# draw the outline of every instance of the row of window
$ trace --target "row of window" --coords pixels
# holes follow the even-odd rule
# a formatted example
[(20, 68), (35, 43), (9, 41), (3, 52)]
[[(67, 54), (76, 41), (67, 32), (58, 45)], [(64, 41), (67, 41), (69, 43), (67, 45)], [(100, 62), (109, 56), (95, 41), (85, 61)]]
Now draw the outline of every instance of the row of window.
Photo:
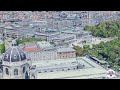
[(65, 55), (67, 56), (63, 55), (65, 56), (60, 56), (60, 58), (62, 58), (67, 57), (65, 58), (75, 57), (75, 55), (69, 55), (71, 56)]
[(66, 54), (69, 53), (67, 54), (72, 53), (76, 53), (74, 52), (61, 52), (58, 54)]
[[(18, 69), (14, 69), (14, 75), (18, 75)], [(5, 70), (7, 75), (9, 75), (9, 71), (7, 67), (6, 70)], [(25, 67), (23, 67), (23, 74), (25, 71)]]
[[(17, 55), (15, 53), (14, 55), (14, 59), (17, 59)], [(5, 57), (7, 60), (9, 56), (7, 53)], [(21, 54), (21, 55), (24, 59), (24, 54), (22, 53)]]

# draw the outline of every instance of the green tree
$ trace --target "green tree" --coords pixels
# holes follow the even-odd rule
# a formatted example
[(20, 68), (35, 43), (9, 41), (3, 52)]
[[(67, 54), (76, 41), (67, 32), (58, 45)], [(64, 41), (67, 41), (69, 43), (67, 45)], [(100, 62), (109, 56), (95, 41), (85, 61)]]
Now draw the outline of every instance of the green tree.
[(84, 51), (81, 47), (77, 46), (72, 47), (76, 50), (76, 56), (83, 56), (84, 52)]
[(4, 43), (0, 45), (0, 50), (1, 54), (5, 52), (5, 44)]
[(87, 55), (89, 50), (90, 50), (90, 46), (89, 45), (85, 45), (83, 46), (84, 54), (85, 55)]
[(84, 30), (89, 31), (91, 31), (91, 33), (93, 36), (106, 38), (109, 37), (113, 37), (117, 35), (118, 36), (120, 36), (120, 21), (115, 21), (117, 22), (100, 22), (98, 25), (94, 26), (86, 26), (84, 29)]
[(37, 38), (34, 37), (30, 38), (24, 38), (15, 40), (17, 41), (17, 44), (21, 44), (22, 42), (22, 44), (28, 42), (32, 42), (43, 41), (47, 41), (45, 39)]

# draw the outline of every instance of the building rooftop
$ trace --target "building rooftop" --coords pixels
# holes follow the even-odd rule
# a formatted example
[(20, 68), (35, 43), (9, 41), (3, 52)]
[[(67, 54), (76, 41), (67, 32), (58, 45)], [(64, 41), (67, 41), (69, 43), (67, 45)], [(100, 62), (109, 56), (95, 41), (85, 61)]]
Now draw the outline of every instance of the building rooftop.
[(1, 21), (8, 22), (17, 22), (21, 21), (21, 20), (13, 18), (8, 18), (10, 19), (4, 19)]
[(11, 26), (5, 26), (7, 27), (3, 27), (6, 29), (15, 29)]
[(57, 64), (58, 65), (65, 63), (69, 63), (77, 61), (76, 60), (76, 58), (70, 58), (66, 59), (59, 59), (55, 60), (41, 61), (36, 61), (32, 62), (32, 65), (36, 65), (37, 67), (46, 66), (53, 66)]
[(61, 34), (54, 38), (55, 39), (61, 39), (61, 40), (72, 37), (75, 37), (75, 35), (67, 34)]
[(103, 77), (107, 76), (107, 71), (103, 69), (97, 68), (87, 68), (85, 69), (74, 70), (66, 71), (53, 72), (47, 73), (37, 73), (37, 79), (69, 79), (69, 78), (73, 79), (77, 78), (78, 79), (86, 79), (98, 77)]
[(37, 69), (38, 68), (42, 66), (44, 67), (45, 66), (54, 66), (59, 65), (57, 66), (62, 65), (66, 65), (64, 64), (68, 65), (66, 64), (70, 65), (68, 64), (73, 63), (77, 61), (78, 62), (82, 65), (85, 65), (85, 68), (73, 70), (57, 71), (52, 72), (48, 72), (40, 73), (38, 71), (37, 75), (37, 79), (84, 79), (95, 78), (99, 78), (106, 77), (107, 75), (107, 70), (102, 67), (89, 59), (88, 59), (85, 57), (80, 57), (78, 58), (77, 59), (75, 58), (67, 59), (53, 60), (48, 61), (44, 62), (46, 61), (35, 62), (31, 64), (36, 65)]
[(90, 60), (83, 57), (79, 57), (81, 58), (74, 58), (60, 59), (53, 60), (43, 61), (36, 61), (32, 62), (32, 65), (36, 65), (37, 67), (46, 66), (50, 66), (59, 65), (73, 63), (78, 62), (82, 64), (83, 66), (84, 64), (86, 68), (94, 68), (92, 67), (103, 68), (101, 66)]
[(37, 52), (41, 51), (41, 49), (37, 47), (26, 47), (22, 49), (26, 52)]
[(106, 64), (107, 62), (108, 61), (102, 60), (100, 60), (95, 57), (93, 57), (93, 58), (103, 64)]
[[(89, 59), (90, 58), (84, 57), (79, 57), (77, 58), (60, 59), (55, 60), (41, 61), (34, 61), (32, 62), (32, 66), (36, 65), (36, 69), (35, 72), (34, 71), (33, 69), (33, 73), (35, 73), (36, 73), (36, 79), (96, 79), (94, 78), (101, 79), (107, 77), (107, 73), (108, 71), (98, 64)], [(75, 65), (76, 63), (74, 62), (78, 62), (82, 65), (85, 65), (85, 68), (70, 70), (57, 71), (57, 70), (50, 72), (42, 72), (42, 69), (46, 69), (48, 68), (50, 69), (62, 67), (64, 68), (64, 66), (69, 67), (71, 65)], [(42, 73), (39, 73), (40, 72)]]
[(37, 52), (41, 51), (41, 50), (38, 44), (36, 43), (26, 43), (26, 45), (21, 46), (24, 51), (29, 52)]
[(64, 48), (59, 48), (58, 47), (57, 52), (69, 52), (76, 51), (72, 48), (68, 47), (62, 47)]
[(47, 34), (43, 33), (38, 33), (36, 32), (33, 34), (43, 36), (47, 36)]
[(5, 24), (1, 23), (0, 24), (0, 28), (2, 28), (6, 26)]
[(65, 31), (61, 31), (64, 33), (75, 34), (82, 33), (82, 31), (75, 31), (71, 30), (73, 31), (67, 30)]
[(40, 48), (52, 48), (54, 46), (52, 45), (48, 42), (44, 41), (40, 41), (42, 42), (37, 42), (37, 44), (38, 44)]
[(17, 62), (21, 61), (26, 60), (26, 55), (23, 51), (22, 49), (21, 49), (17, 46), (16, 46), (15, 42), (12, 42), (12, 46), (6, 50), (2, 57), (3, 60), (7, 62)]

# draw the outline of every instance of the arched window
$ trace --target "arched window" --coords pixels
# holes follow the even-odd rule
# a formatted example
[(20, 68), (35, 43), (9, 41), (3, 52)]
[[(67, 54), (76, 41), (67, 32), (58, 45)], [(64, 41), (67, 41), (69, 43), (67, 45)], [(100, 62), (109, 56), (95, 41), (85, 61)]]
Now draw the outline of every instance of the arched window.
[(9, 71), (7, 67), (6, 70), (6, 74), (9, 75)]
[(23, 74), (25, 71), (25, 67), (23, 67)]
[(14, 69), (14, 75), (18, 75), (18, 69)]
[(29, 74), (28, 76), (28, 72), (26, 72), (25, 75), (25, 79), (30, 79)]

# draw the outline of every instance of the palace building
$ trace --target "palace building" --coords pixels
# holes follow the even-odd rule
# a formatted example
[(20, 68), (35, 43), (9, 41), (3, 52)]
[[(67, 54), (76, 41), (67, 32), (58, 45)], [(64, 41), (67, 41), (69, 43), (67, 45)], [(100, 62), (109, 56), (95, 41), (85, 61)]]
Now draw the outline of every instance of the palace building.
[[(91, 60), (90, 61), (87, 57), (83, 57), (75, 58), (77, 57), (69, 58), (60, 58), (56, 60), (55, 59), (51, 60), (36, 61), (32, 62), (32, 60), (26, 56), (26, 53), (22, 51), (22, 49), (18, 46), (17, 45), (15, 39), (14, 41), (13, 39), (12, 44), (6, 51), (3, 55), (0, 62), (0, 79), (63, 79), (75, 79), (73, 78), (81, 79), (104, 78), (107, 76), (107, 70), (102, 67)], [(68, 50), (74, 52), (74, 50), (70, 49)], [(61, 51), (63, 52), (67, 49), (63, 50)], [(71, 55), (73, 54), (74, 55), (72, 52)], [(67, 55), (66, 53), (65, 55)]]

